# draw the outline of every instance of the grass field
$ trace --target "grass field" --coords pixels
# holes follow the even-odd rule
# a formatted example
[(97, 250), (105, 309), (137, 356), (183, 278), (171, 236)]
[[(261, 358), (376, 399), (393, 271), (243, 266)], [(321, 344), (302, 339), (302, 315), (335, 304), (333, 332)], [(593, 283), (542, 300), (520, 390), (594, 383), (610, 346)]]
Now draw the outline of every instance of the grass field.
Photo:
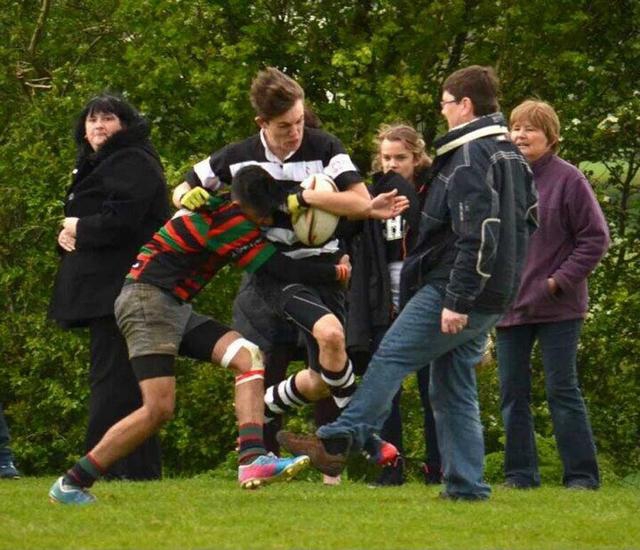
[(446, 502), (438, 499), (439, 488), (410, 483), (402, 487), (373, 489), (362, 483), (347, 482), (335, 487), (325, 487), (318, 482), (300, 481), (266, 487), (257, 491), (242, 491), (233, 481), (202, 476), (194, 478), (142, 483), (98, 483), (94, 491), (100, 502), (89, 507), (67, 507), (51, 504), (46, 494), (54, 478), (28, 478), (0, 483), (0, 549), (109, 548), (161, 549), (166, 548), (364, 548), (424, 548), (577, 549), (640, 548), (640, 488), (628, 486), (606, 486), (598, 492), (572, 491), (557, 487), (520, 492), (495, 486), (491, 501), (479, 503)]

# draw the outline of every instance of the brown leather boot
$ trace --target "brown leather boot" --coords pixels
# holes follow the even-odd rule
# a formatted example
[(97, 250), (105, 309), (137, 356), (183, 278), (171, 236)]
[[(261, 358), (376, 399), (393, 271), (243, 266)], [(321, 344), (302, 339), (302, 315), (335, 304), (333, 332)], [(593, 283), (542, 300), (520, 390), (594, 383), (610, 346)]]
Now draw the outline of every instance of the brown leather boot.
[(314, 435), (310, 435), (296, 434), (292, 432), (280, 431), (277, 435), (277, 440), (280, 445), (296, 456), (303, 455), (308, 455), (313, 466), (323, 473), (330, 476), (338, 476), (344, 469), (346, 465), (348, 454), (348, 448), (345, 453), (331, 454), (327, 451), (321, 439)]

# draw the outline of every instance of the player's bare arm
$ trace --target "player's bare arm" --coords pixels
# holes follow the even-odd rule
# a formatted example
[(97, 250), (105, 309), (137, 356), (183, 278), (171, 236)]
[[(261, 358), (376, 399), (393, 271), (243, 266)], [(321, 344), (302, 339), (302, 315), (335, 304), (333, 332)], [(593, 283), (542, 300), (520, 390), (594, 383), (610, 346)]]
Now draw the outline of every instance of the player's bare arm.
[(396, 216), (408, 207), (408, 200), (404, 197), (397, 197), (397, 191), (382, 194), (372, 199), (364, 183), (360, 182), (350, 186), (347, 190), (337, 193), (307, 189), (303, 190), (302, 197), (308, 205), (320, 208), (338, 215), (354, 219), (374, 218), (385, 219)]

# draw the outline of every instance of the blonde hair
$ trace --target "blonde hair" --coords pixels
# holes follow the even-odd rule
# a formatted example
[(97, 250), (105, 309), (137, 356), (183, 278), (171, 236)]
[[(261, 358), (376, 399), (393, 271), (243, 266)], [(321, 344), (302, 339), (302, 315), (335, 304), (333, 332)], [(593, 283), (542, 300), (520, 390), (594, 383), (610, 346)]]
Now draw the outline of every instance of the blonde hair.
[(423, 139), (413, 127), (404, 123), (394, 123), (392, 124), (384, 124), (379, 127), (378, 132), (373, 141), (375, 146), (375, 151), (372, 162), (372, 169), (377, 172), (381, 170), (382, 166), (380, 154), (381, 145), (384, 140), (393, 141), (401, 141), (406, 148), (419, 160), (415, 169), (422, 169), (428, 167), (432, 164), (432, 159), (425, 153), (425, 143)]
[(557, 114), (551, 105), (543, 101), (530, 99), (523, 102), (513, 109), (510, 116), (510, 126), (519, 123), (527, 122), (544, 133), (546, 137), (552, 152), (557, 152), (560, 141), (560, 122)]

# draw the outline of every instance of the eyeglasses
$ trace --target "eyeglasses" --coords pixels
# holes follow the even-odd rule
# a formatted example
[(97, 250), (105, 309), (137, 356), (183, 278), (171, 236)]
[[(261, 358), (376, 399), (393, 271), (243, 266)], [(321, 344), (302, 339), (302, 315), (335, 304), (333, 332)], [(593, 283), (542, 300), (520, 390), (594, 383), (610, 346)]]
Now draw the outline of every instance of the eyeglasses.
[(452, 100), (440, 101), (440, 105), (442, 109), (445, 105), (452, 103), (459, 103), (460, 101), (461, 100), (453, 99)]

